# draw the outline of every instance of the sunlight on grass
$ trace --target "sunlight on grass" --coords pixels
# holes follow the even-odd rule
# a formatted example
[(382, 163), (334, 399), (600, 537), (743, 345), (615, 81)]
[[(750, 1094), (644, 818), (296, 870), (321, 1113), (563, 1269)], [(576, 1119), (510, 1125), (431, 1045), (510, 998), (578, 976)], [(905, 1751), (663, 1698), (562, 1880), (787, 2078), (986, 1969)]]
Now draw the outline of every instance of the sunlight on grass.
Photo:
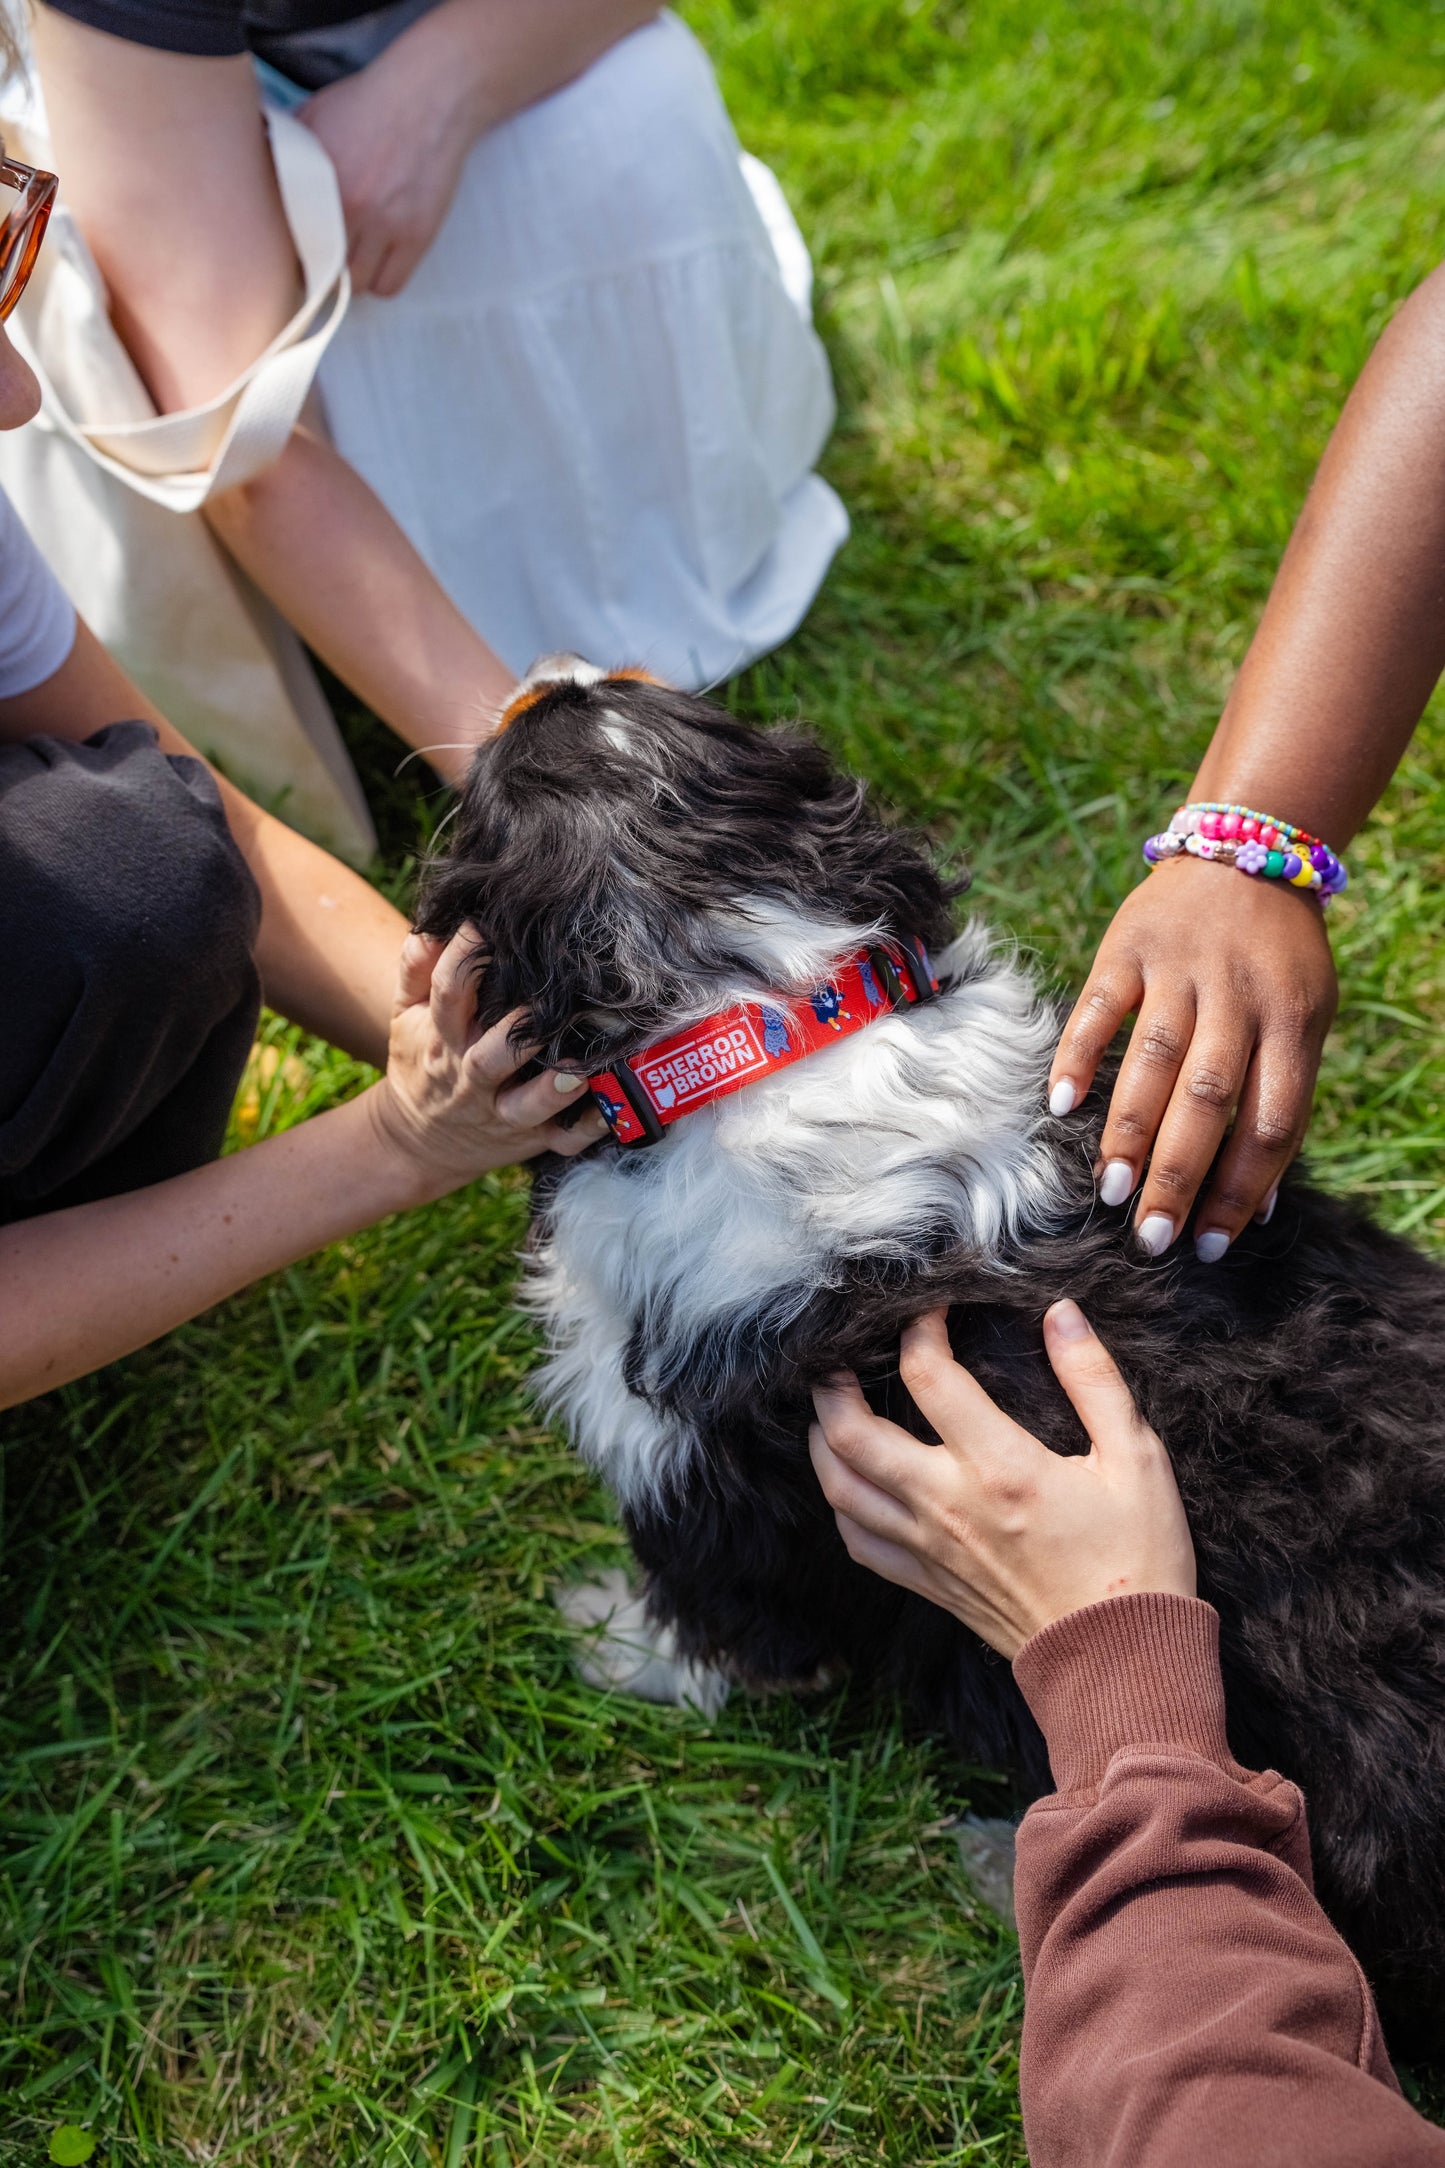
[[(529, 1407), (530, 1328), (507, 1306), (526, 1185), (509, 1175), (287, 1272), (135, 1359), (3, 1421), (5, 1654), (0, 2162), (39, 2162), (63, 2125), (94, 2134), (97, 2161), (238, 2168), (550, 2168), (550, 2163), (1016, 2165), (1019, 1986), (1014, 1942), (970, 1896), (945, 1820), (998, 1790), (847, 1696), (734, 1704), (713, 1722), (597, 1696), (574, 1680), (551, 1587), (621, 1553), (609, 1506)], [(855, 535), (803, 633), (730, 690), (740, 712), (807, 714), (879, 789), (973, 866), (975, 901), (1064, 980), (1076, 978), (1204, 741), (1333, 417), (1380, 324), (1439, 254), (1445, 157), (1445, 11), (1402, 5), (942, 6), (915, 0), (693, 0), (745, 140), (776, 163), (818, 251), (820, 317), (844, 402), (828, 469), (854, 511)], [(1445, 1237), (1440, 713), (1352, 856), (1358, 882), (1333, 919), (1345, 993), (1311, 1146), (1317, 1170), (1430, 1243)], [(232, 1143), (250, 1142), (355, 1089), (365, 1071), (270, 1020), (238, 1100)], [(372, 728), (357, 724), (395, 880), (431, 820)]]

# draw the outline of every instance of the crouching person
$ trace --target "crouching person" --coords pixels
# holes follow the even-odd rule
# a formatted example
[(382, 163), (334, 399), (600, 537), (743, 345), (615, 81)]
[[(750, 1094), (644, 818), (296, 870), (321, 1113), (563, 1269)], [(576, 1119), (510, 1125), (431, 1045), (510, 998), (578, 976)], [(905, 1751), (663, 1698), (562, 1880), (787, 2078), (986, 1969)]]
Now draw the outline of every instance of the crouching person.
[[(473, 1025), (472, 943), (423, 941), (366, 882), (257, 808), (213, 773), (142, 698), (81, 623), (6, 502), (0, 497), (0, 1406), (12, 1405), (128, 1353), (255, 1279), (388, 1214), (439, 1197), (490, 1170), (548, 1149), (574, 1152), (602, 1132), (595, 1113), (564, 1132), (556, 1117), (577, 1099), (583, 1080), (544, 1075), (520, 1084), (507, 1022), (480, 1036)], [(216, 1158), (262, 999), (385, 1072), (349, 1102), (225, 1161)], [(0, 328), (0, 428), (28, 421), (39, 399), (33, 377)], [(14, 303), (0, 263), (0, 322)]]
[(1045, 1319), (1046, 1352), (1092, 1443), (1088, 1455), (1057, 1456), (1008, 1418), (951, 1356), (944, 1317), (927, 1317), (904, 1335), (900, 1375), (942, 1443), (930, 1448), (871, 1412), (852, 1377), (817, 1394), (812, 1459), (853, 1559), (952, 1612), (1006, 1659), (1045, 1737), (1057, 1790), (1031, 1807), (1019, 1830), (1015, 1893), (1026, 1992), (1020, 2082), (1025, 2138), (1034, 2168), (1259, 2168), (1445, 2168), (1445, 2137), (1401, 2097), (1364, 1973), (1314, 1898), (1304, 1799), (1291, 1782), (1239, 1766), (1227, 1743), (1217, 1612), (1197, 1598), (1192, 1540), (1166, 1449), (1139, 1418), (1122, 1377), (1075, 1303), (1058, 1302)]

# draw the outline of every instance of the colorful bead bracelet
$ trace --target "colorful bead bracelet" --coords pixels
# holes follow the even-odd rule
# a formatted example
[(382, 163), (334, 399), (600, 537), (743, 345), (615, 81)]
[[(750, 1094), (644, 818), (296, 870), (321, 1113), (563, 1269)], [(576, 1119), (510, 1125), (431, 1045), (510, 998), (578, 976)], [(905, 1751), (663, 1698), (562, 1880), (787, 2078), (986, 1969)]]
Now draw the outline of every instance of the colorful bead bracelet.
[(1183, 853), (1232, 866), (1248, 875), (1280, 881), (1318, 894), (1323, 905), (1347, 886), (1348, 874), (1342, 861), (1322, 840), (1289, 823), (1237, 804), (1198, 802), (1183, 805), (1173, 816), (1167, 830), (1147, 839), (1142, 854), (1150, 866)]

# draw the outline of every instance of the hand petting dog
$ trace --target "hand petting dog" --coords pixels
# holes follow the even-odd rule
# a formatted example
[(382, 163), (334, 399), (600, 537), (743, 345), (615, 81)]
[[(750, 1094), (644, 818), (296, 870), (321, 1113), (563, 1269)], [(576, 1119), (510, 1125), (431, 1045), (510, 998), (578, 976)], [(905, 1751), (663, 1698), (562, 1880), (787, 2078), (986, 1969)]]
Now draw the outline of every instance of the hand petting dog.
[(467, 924), (448, 942), (413, 932), (402, 948), (387, 1070), (369, 1097), (377, 1135), (407, 1169), (419, 1202), (441, 1196), (491, 1170), (530, 1160), (547, 1151), (573, 1157), (607, 1132), (602, 1116), (589, 1106), (572, 1128), (561, 1127), (558, 1116), (577, 1103), (587, 1078), (553, 1070), (518, 1082), (518, 1072), (538, 1050), (515, 1045), (511, 1034), (524, 1013), (517, 1009), (485, 1029), (476, 1020), (476, 963), (482, 943), (475, 928)]
[(1062, 1035), (1050, 1073), (1050, 1108), (1064, 1116), (1082, 1104), (1108, 1045), (1131, 1011), (1138, 1015), (1112, 1093), (1096, 1169), (1101, 1201), (1114, 1208), (1139, 1192), (1132, 1220), (1146, 1251), (1157, 1256), (1180, 1236), (1194, 1211), (1195, 1250), (1202, 1262), (1216, 1263), (1253, 1218), (1269, 1219), (1280, 1179), (1300, 1148), (1311, 1115), (1315, 1080), (1339, 996), (1325, 918), (1316, 900), (1269, 883), (1223, 878), (1219, 868), (1187, 858), (1157, 870), (1120, 905)]
[(1093, 1442), (1089, 1455), (1065, 1456), (1050, 1451), (1000, 1409), (951, 1354), (943, 1312), (931, 1313), (904, 1332), (900, 1363), (902, 1381), (943, 1444), (931, 1448), (870, 1410), (855, 1379), (848, 1376), (813, 1394), (819, 1422), (809, 1431), (812, 1461), (853, 1560), (951, 1612), (1009, 1660), (1036, 1633), (1068, 1613), (1117, 1596), (1147, 1591), (1196, 1595), (1195, 1561), (1190, 1532), (1167, 1452), (1157, 1435), (1142, 1422), (1116, 1365), (1074, 1302), (1062, 1300), (1049, 1309), (1043, 1326), (1049, 1361)]

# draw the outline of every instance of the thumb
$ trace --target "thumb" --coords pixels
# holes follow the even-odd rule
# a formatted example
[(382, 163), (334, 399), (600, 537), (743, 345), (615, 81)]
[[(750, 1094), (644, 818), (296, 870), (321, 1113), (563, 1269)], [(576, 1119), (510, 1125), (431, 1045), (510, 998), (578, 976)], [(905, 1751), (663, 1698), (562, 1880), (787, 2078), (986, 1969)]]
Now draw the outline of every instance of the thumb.
[(1092, 1330), (1077, 1304), (1068, 1299), (1052, 1305), (1044, 1320), (1045, 1346), (1051, 1365), (1095, 1447), (1105, 1451), (1132, 1438), (1142, 1426), (1133, 1398), (1111, 1355)]
[(435, 967), (445, 945), (440, 939), (412, 931), (406, 936), (400, 953), (394, 1011), (397, 1015), (405, 1009), (428, 1002)]

